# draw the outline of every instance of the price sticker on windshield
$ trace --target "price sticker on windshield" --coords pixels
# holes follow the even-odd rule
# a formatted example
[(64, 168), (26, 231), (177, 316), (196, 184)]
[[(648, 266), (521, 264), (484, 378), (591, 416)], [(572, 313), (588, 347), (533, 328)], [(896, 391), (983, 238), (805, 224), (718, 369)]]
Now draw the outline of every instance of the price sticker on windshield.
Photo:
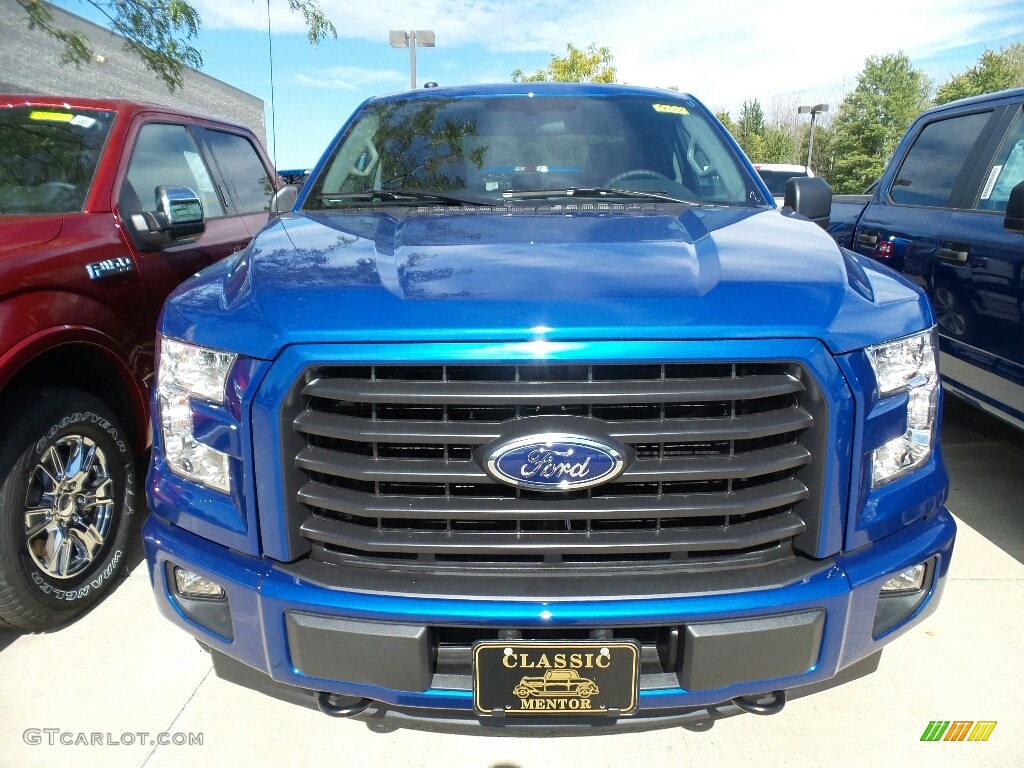
[(658, 112), (685, 115), (689, 115), (689, 111), (685, 107), (669, 104), (653, 104), (653, 109)]
[(29, 113), (29, 119), (34, 120), (56, 122), (72, 122), (74, 115), (67, 113), (49, 111), (35, 110)]

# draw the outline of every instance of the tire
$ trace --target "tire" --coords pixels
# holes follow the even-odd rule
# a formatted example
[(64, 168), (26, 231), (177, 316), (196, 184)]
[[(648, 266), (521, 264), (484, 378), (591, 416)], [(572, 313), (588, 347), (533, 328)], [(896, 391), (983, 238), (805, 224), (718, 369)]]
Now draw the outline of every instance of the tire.
[(134, 513), (136, 478), (134, 459), (127, 436), (109, 409), (95, 397), (73, 389), (47, 388), (15, 393), (0, 412), (0, 513), (0, 624), (27, 632), (50, 629), (63, 624), (97, 601), (112, 585), (126, 557), (126, 545)]

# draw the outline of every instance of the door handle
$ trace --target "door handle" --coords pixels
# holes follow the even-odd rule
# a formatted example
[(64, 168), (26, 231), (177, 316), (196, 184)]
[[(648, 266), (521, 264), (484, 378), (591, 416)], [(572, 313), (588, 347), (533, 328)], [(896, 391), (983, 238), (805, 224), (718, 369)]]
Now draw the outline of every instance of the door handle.
[(879, 239), (877, 233), (862, 232), (857, 235), (857, 242), (862, 245), (873, 247), (876, 245)]
[(969, 257), (969, 247), (948, 243), (938, 250), (938, 257), (940, 261), (959, 265), (966, 265)]

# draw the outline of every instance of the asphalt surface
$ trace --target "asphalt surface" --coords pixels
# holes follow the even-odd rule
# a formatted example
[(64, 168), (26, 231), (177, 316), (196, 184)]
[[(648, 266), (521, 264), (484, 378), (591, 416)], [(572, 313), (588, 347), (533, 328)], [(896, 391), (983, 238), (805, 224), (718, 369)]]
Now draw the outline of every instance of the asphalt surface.
[[(231, 765), (248, 767), (308, 764), (466, 768), (616, 767), (785, 765), (790, 766), (1019, 766), (1024, 764), (1024, 713), (1019, 700), (1024, 681), (1024, 530), (1024, 434), (1008, 429), (980, 412), (949, 402), (942, 444), (952, 481), (949, 505), (960, 525), (948, 583), (939, 611), (908, 634), (888, 646), (875, 673), (825, 692), (791, 701), (780, 714), (768, 717), (741, 715), (686, 728), (545, 738), (458, 736), (408, 730), (381, 731), (358, 721), (335, 719), (225, 683), (213, 674), (210, 659), (191, 638), (158, 615), (140, 549), (129, 559), (129, 571), (113, 593), (85, 616), (57, 632), (29, 635), (0, 631), (0, 766), (66, 766), (124, 768)], [(922, 735), (931, 721), (996, 721), (988, 741), (921, 742)], [(161, 734), (185, 744), (157, 744)]]

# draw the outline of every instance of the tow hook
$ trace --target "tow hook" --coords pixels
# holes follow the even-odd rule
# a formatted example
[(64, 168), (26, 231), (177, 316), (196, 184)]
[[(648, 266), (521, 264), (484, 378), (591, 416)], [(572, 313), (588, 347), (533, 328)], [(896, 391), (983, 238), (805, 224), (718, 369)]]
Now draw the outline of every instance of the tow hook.
[[(732, 703), (744, 711), (751, 714), (762, 715), (772, 715), (776, 714), (782, 710), (786, 703), (786, 693), (782, 690), (756, 696), (740, 697), (732, 699)], [(758, 703), (762, 698), (771, 697), (771, 700), (767, 704)]]
[[(316, 702), (320, 711), (328, 716), (343, 718), (355, 716), (366, 710), (373, 701), (368, 698), (358, 699), (340, 696), (327, 692), (322, 691), (316, 693)], [(341, 705), (334, 703), (339, 699), (348, 703)]]

